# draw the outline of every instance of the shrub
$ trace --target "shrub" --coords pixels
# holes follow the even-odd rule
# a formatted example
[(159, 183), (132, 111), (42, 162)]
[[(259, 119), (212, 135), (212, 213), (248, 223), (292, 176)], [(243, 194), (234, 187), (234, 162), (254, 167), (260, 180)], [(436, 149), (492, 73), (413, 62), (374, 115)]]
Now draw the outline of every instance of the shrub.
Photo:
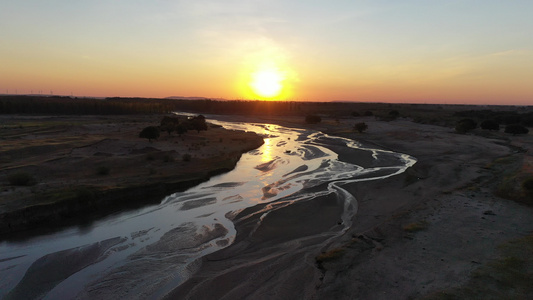
[(108, 175), (110, 172), (110, 168), (105, 166), (99, 166), (96, 171), (97, 175), (102, 175), (100, 176)]
[(183, 161), (187, 162), (191, 161), (191, 157), (192, 158), (190, 154), (184, 154), (182, 158)]
[(456, 132), (460, 133), (464, 133), (463, 134), (476, 128), (477, 127), (477, 123), (474, 120), (470, 119), (462, 119), (457, 123), (455, 128)]
[(533, 194), (533, 177), (529, 177), (531, 178), (528, 178), (522, 182), (522, 187), (527, 194)]
[(521, 125), (517, 124), (510, 124), (512, 125), (507, 125), (505, 128), (505, 133), (509, 133), (514, 135), (519, 134), (528, 134), (529, 132), (529, 130), (525, 127)]
[(321, 122), (321, 117), (316, 115), (307, 115), (305, 118), (305, 122), (309, 124), (316, 124)]
[(396, 110), (391, 110), (393, 111), (390, 111), (388, 115), (393, 118), (395, 119), (395, 118), (399, 117), (400, 113)]
[(12, 174), (11, 174), (7, 176), (7, 178), (10, 184), (16, 186), (27, 186), (35, 184), (35, 180), (32, 175), (29, 174), (24, 172), (20, 172)]
[(359, 133), (363, 133), (361, 132), (365, 131), (368, 127), (369, 126), (365, 123), (363, 122), (359, 122), (361, 123), (356, 123), (354, 126), (355, 131), (356, 129)]
[(354, 111), (350, 114), (354, 117), (359, 117), (360, 115), (361, 114), (355, 111)]
[(493, 120), (484, 120), (480, 125), (481, 128), (485, 130), (494, 130), (498, 131), (499, 129), (499, 123)]
[(139, 137), (141, 138), (145, 138), (149, 139), (150, 142), (152, 142), (152, 139), (156, 139), (159, 138), (160, 134), (160, 131), (158, 127), (156, 126), (150, 126), (146, 127), (140, 132)]
[(365, 111), (364, 116), (373, 116), (373, 112), (371, 111)]
[(165, 162), (173, 162), (174, 160), (173, 156), (169, 154), (165, 154), (167, 155), (164, 155), (163, 160)]

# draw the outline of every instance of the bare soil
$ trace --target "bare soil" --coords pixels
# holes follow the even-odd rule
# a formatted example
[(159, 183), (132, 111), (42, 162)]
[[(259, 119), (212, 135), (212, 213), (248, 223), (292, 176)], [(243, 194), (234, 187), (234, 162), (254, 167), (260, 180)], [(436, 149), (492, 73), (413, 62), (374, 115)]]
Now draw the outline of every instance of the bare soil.
[[(106, 213), (108, 208), (119, 209), (133, 205), (141, 205), (150, 201), (157, 201), (162, 196), (191, 186), (206, 180), (211, 176), (232, 169), (242, 153), (259, 147), (263, 142), (262, 138), (253, 133), (228, 130), (214, 126), (205, 131), (191, 131), (180, 136), (162, 131), (159, 139), (152, 141), (138, 137), (143, 127), (160, 125), (161, 115), (107, 116), (0, 116), (0, 221), (0, 233), (7, 233), (30, 229), (36, 226), (60, 224), (67, 220), (83, 217), (91, 213)], [(15, 185), (10, 182), (9, 177), (20, 172), (32, 179), (26, 185)]]

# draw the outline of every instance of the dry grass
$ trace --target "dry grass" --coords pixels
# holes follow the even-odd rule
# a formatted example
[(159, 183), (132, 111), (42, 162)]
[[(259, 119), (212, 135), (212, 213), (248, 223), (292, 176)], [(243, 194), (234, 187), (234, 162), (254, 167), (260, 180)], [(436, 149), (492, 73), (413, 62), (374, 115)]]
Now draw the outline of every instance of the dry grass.
[(454, 299), (530, 299), (533, 294), (533, 234), (522, 238), (510, 241), (500, 246), (501, 257), (487, 264), (480, 267), (473, 272), (471, 278), (465, 285), (447, 290), (436, 292), (422, 298), (425, 299), (437, 300)]
[(420, 221), (408, 224), (404, 226), (403, 225), (403, 230), (410, 233), (421, 231), (427, 229), (427, 228), (429, 224), (427, 221), (423, 220), (421, 221)]

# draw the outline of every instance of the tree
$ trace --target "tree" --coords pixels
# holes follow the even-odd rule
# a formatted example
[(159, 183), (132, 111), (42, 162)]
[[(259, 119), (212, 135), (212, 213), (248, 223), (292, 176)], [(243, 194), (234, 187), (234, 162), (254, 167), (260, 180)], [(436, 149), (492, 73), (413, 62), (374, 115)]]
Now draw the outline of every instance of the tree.
[(305, 118), (305, 122), (309, 124), (316, 124), (321, 122), (321, 117), (316, 115), (307, 115)]
[(158, 127), (156, 126), (149, 126), (147, 127), (146, 127), (140, 132), (139, 137), (142, 138), (146, 138), (150, 141), (148, 142), (152, 142), (152, 139), (158, 139), (160, 135), (160, 131)]
[(365, 111), (364, 114), (364, 116), (373, 116), (373, 112), (371, 111)]
[(470, 119), (461, 119), (456, 125), (455, 129), (458, 133), (462, 133), (463, 134), (476, 128), (477, 127), (477, 123), (474, 120)]
[(194, 117), (190, 118), (186, 121), (186, 128), (189, 130), (197, 130), (198, 134), (201, 130), (206, 131), (208, 128), (205, 117), (203, 115), (199, 115)]
[(188, 131), (186, 126), (182, 123), (183, 124), (178, 124), (175, 129), (178, 135), (180, 136)]
[(481, 128), (485, 130), (494, 130), (499, 131), (499, 123), (493, 120), (484, 120), (480, 125)]
[(529, 132), (529, 130), (525, 127), (521, 125), (517, 124), (510, 124), (512, 125), (507, 125), (505, 128), (505, 133), (509, 133), (514, 135), (519, 134), (528, 134)]
[(164, 116), (160, 124), (160, 130), (167, 131), (167, 132), (170, 136), (171, 132), (176, 131), (176, 127), (179, 125), (179, 121), (178, 117)]
[(400, 114), (397, 110), (393, 110), (389, 112), (389, 116), (394, 119), (396, 119)]
[(363, 133), (361, 132), (365, 131), (368, 127), (369, 126), (365, 123), (363, 122), (359, 122), (361, 123), (356, 123), (354, 126), (355, 131), (356, 129), (359, 133)]

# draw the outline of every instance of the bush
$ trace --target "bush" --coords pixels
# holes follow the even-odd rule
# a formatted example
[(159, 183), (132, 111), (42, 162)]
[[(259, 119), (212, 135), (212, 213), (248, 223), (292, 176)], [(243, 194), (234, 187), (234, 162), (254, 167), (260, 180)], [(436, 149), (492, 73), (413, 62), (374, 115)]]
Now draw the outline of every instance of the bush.
[(456, 132), (461, 133), (463, 134), (476, 128), (477, 127), (477, 123), (474, 120), (470, 119), (462, 119), (457, 123), (455, 128)]
[(139, 137), (141, 138), (145, 138), (149, 139), (150, 142), (152, 142), (152, 139), (156, 139), (159, 138), (160, 134), (160, 131), (158, 127), (156, 126), (150, 126), (146, 127), (140, 132)]
[(509, 133), (514, 135), (519, 134), (528, 134), (529, 132), (529, 130), (525, 127), (521, 125), (517, 124), (510, 124), (512, 125), (507, 125), (505, 128), (505, 133)]
[(393, 111), (390, 111), (388, 115), (392, 118), (394, 119), (398, 117), (399, 117), (400, 113), (396, 110), (391, 110)]
[(173, 156), (169, 154), (165, 154), (167, 155), (164, 155), (163, 160), (165, 162), (173, 162), (174, 160)]
[(7, 176), (8, 182), (9, 180), (10, 185), (19, 186), (27, 186), (35, 184), (35, 180), (32, 175), (29, 174), (24, 172), (19, 172), (17, 173), (11, 174)]
[(365, 111), (364, 116), (373, 116), (374, 115), (372, 111)]
[(480, 125), (481, 128), (485, 130), (494, 130), (499, 131), (499, 123), (493, 120), (484, 120)]
[(532, 194), (533, 196), (533, 177), (530, 177), (522, 182), (522, 187), (527, 194)]
[(309, 124), (316, 124), (321, 122), (321, 117), (316, 115), (307, 115), (305, 118), (305, 122)]
[(96, 171), (97, 175), (102, 175), (100, 176), (107, 175), (110, 173), (110, 168), (105, 166), (99, 166)]
[(355, 131), (356, 129), (359, 133), (363, 133), (361, 132), (365, 131), (368, 127), (369, 126), (365, 123), (363, 122), (359, 122), (361, 123), (356, 123), (354, 126)]
[(183, 161), (187, 162), (191, 161), (191, 157), (192, 158), (190, 154), (184, 154), (182, 158)]

